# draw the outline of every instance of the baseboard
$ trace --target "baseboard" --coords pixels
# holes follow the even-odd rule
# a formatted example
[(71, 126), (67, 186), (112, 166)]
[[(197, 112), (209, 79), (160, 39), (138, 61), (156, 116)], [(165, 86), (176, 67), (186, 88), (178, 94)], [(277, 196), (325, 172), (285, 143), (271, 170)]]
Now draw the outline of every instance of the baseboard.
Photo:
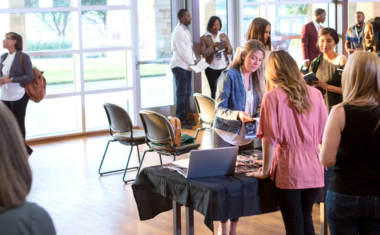
[[(99, 136), (106, 135), (110, 135), (109, 133), (109, 129), (107, 128), (108, 129), (96, 130), (97, 131), (80, 132), (65, 134), (49, 136), (36, 137), (25, 140), (28, 145), (32, 145), (44, 143), (54, 142), (66, 140), (75, 139), (85, 137)], [(136, 126), (132, 128), (135, 129), (141, 129), (137, 126)]]

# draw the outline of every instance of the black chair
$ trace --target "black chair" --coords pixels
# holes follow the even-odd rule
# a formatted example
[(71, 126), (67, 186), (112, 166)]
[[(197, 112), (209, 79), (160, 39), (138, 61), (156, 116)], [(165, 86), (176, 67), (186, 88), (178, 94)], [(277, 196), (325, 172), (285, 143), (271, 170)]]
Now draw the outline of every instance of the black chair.
[(198, 128), (196, 132), (195, 137), (197, 137), (199, 130), (210, 130), (212, 126), (215, 116), (215, 100), (207, 96), (203, 95), (199, 93), (194, 93), (193, 95), (198, 113), (199, 113), (199, 123), (201, 124), (202, 128)]
[[(162, 159), (161, 155), (169, 156), (173, 156), (173, 161), (175, 161), (176, 157), (182, 154), (190, 152), (190, 151), (199, 148), (200, 144), (196, 142), (182, 146), (176, 147), (174, 144), (174, 132), (172, 127), (170, 123), (166, 117), (156, 112), (145, 110), (139, 112), (144, 127), (146, 142), (150, 149), (145, 150), (137, 172), (136, 179), (139, 173), (145, 156), (147, 152), (158, 152), (160, 159), (161, 166), (162, 164)], [(168, 141), (172, 141), (172, 146), (164, 146)]]
[[(126, 183), (134, 180), (135, 179), (125, 180), (125, 177), (127, 170), (138, 169), (138, 167), (132, 167), (128, 168), (129, 164), (134, 145), (137, 147), (138, 159), (140, 164), (140, 157), (138, 145), (145, 144), (145, 132), (142, 130), (133, 130), (133, 125), (130, 117), (128, 113), (124, 109), (119, 106), (113, 104), (105, 103), (104, 102), (103, 106), (107, 115), (108, 120), (110, 129), (109, 130), (111, 135), (113, 139), (109, 140), (106, 148), (98, 171), (101, 176), (107, 174), (119, 172), (124, 171), (123, 180)], [(116, 170), (105, 172), (101, 172), (101, 169), (109, 146), (110, 142), (118, 142), (121, 144), (126, 145), (131, 147), (127, 162), (125, 169)]]

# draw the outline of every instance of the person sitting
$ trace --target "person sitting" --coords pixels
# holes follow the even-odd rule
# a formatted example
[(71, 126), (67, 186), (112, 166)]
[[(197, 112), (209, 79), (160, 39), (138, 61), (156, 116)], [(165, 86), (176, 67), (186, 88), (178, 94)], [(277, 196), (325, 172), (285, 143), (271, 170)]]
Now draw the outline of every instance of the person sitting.
[[(210, 65), (206, 68), (205, 73), (210, 87), (211, 93), (211, 98), (215, 99), (216, 88), (218, 79), (220, 75), (226, 68), (228, 64), (228, 60), (227, 56), (232, 54), (232, 47), (229, 39), (226, 34), (221, 32), (222, 24), (220, 18), (216, 16), (213, 16), (209, 19), (207, 27), (207, 31), (201, 38), (201, 55), (206, 58), (206, 62)], [(220, 49), (218, 47), (220, 42), (224, 42), (223, 44), (224, 52), (216, 52)]]
[(55, 235), (56, 233), (52, 220), (45, 210), (34, 203), (26, 202), (26, 197), (30, 191), (32, 182), (32, 175), (30, 167), (28, 163), (28, 157), (26, 148), (17, 122), (12, 112), (0, 101), (0, 192), (0, 235), (16, 235), (20, 234), (27, 235)]
[(325, 167), (333, 167), (333, 172), (327, 193), (326, 204), (327, 217), (331, 235), (380, 234), (380, 127), (380, 111), (379, 107), (380, 99), (380, 62), (375, 54), (368, 52), (356, 52), (348, 59), (346, 68), (342, 74), (343, 102), (332, 108), (323, 137), (320, 161)]
[(380, 58), (380, 17), (376, 17), (367, 22), (364, 28), (363, 43), (362, 41), (363, 45), (365, 51), (369, 51), (375, 54)]
[(296, 62), (286, 51), (273, 51), (269, 57), (265, 74), (267, 83), (272, 83), (275, 89), (266, 93), (263, 99), (260, 112), (260, 120), (257, 132), (257, 137), (261, 138), (263, 143), (263, 167), (257, 172), (245, 174), (249, 176), (253, 176), (262, 179), (269, 177), (275, 182), (276, 192), (287, 234), (315, 234), (312, 218), (312, 207), (321, 187), (324, 187), (324, 169), (318, 160), (319, 150), (319, 145), (322, 141), (322, 137), (327, 117), (327, 113), (321, 92), (311, 86), (307, 86), (298, 68)]
[[(243, 46), (240, 54), (232, 62), (226, 70), (222, 73), (219, 79), (216, 96), (215, 115), (213, 126), (210, 133), (212, 148), (216, 148), (234, 146), (239, 146), (239, 150), (244, 150), (253, 149), (253, 143), (252, 139), (245, 139), (245, 132), (244, 123), (253, 121), (252, 117), (259, 113), (261, 100), (265, 92), (265, 82), (262, 67), (262, 63), (265, 58), (265, 49), (263, 44), (257, 40), (249, 40)], [(230, 218), (229, 235), (235, 235), (236, 229), (238, 218)], [(219, 227), (219, 234), (226, 234), (226, 221), (222, 221)]]
[(318, 44), (317, 46), (323, 54), (318, 56), (317, 58), (313, 60), (311, 65), (309, 68), (310, 72), (314, 72), (319, 80), (313, 82), (314, 86), (318, 87), (321, 91), (324, 96), (324, 98), (327, 110), (330, 112), (331, 107), (341, 102), (342, 100), (341, 77), (338, 73), (340, 73), (336, 70), (341, 68), (346, 64), (347, 58), (343, 55), (341, 55), (333, 51), (335, 47), (339, 42), (339, 37), (337, 33), (334, 29), (326, 27), (326, 28), (321, 29), (318, 35)]

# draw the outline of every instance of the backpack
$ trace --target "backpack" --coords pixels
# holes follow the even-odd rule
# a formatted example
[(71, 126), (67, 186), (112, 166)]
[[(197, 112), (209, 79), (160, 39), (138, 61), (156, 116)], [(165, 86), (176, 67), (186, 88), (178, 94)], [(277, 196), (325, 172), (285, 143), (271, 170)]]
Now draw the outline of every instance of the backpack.
[[(34, 66), (33, 65), (33, 70), (34, 78), (32, 82), (28, 83), (25, 84), (25, 91), (29, 98), (30, 99), (36, 103), (40, 102), (44, 97), (46, 93), (46, 81), (43, 75), (43, 71), (41, 71)], [(23, 52), (20, 55), (20, 61), (22, 68), (24, 76), (25, 72), (23, 67), (22, 56)]]
[[(169, 116), (168, 119), (171, 125), (174, 132), (174, 145), (177, 147), (179, 147), (182, 141), (182, 136), (181, 123), (179, 119), (178, 118)], [(168, 145), (171, 146), (172, 146), (172, 141), (168, 141)]]

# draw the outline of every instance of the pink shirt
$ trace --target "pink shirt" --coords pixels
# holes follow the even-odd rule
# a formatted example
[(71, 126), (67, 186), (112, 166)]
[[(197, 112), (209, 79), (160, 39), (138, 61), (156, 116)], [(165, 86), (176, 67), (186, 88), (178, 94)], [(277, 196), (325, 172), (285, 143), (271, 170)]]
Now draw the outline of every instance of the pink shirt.
[(299, 114), (295, 109), (294, 105), (290, 102), (289, 97), (285, 90), (279, 87), (265, 94), (262, 103), (260, 114), (260, 120), (257, 135), (265, 143), (276, 148), (270, 172), (270, 177), (273, 181), (276, 172), (275, 186), (282, 189), (293, 189), (316, 188), (324, 186), (324, 170), (319, 161), (319, 145), (322, 141), (322, 137), (327, 119), (327, 111), (320, 91), (312, 87), (307, 86), (313, 110), (305, 114)]

